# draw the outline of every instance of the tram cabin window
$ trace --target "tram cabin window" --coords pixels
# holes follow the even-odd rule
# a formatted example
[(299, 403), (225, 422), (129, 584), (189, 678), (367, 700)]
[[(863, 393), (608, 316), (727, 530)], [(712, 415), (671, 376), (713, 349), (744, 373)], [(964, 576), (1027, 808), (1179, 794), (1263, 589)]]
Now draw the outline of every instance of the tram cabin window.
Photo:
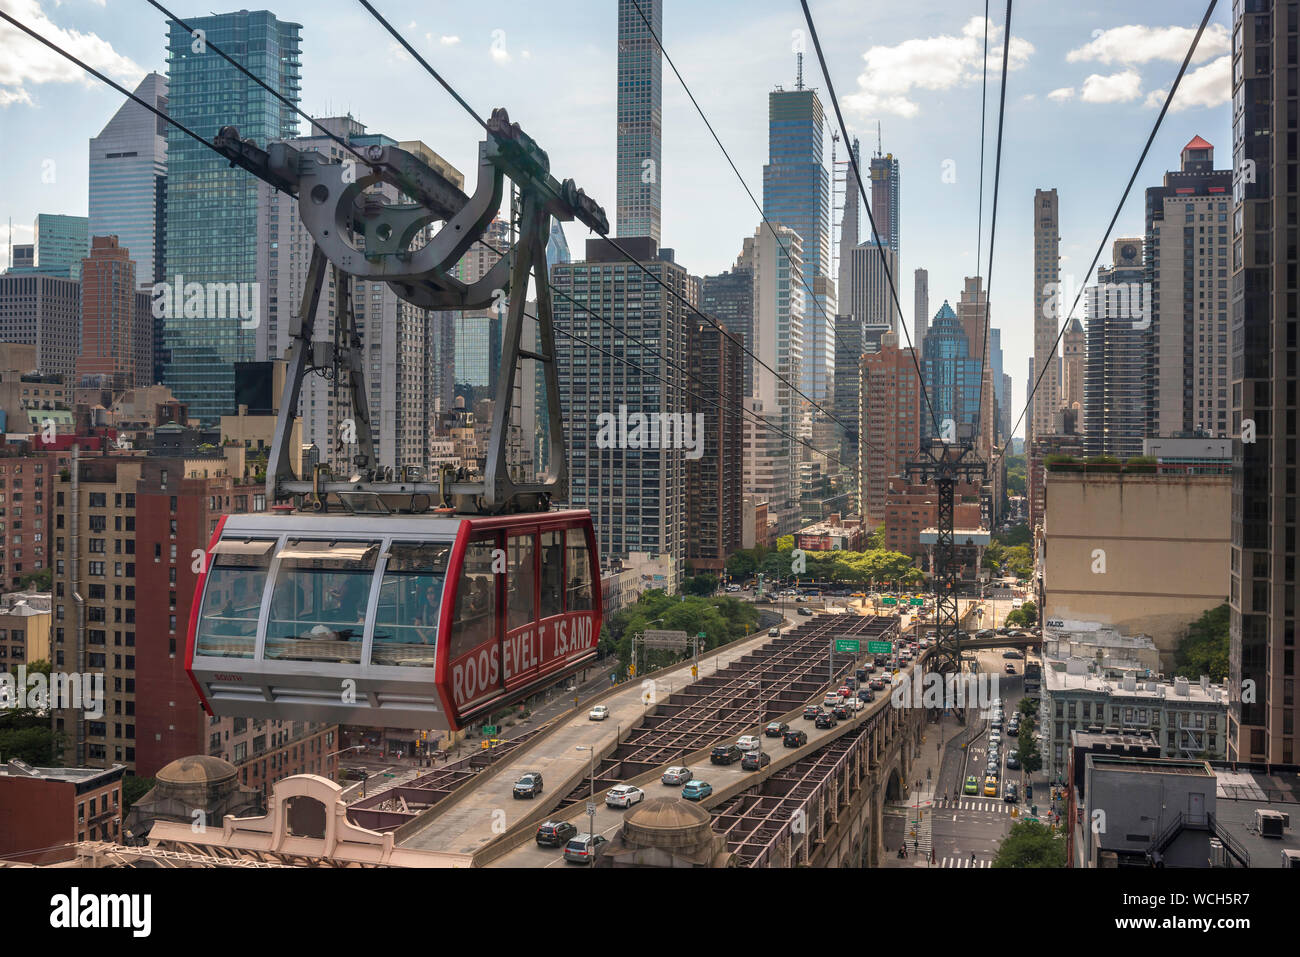
[(461, 579), (458, 583), (453, 635), (449, 658), (454, 662), (475, 648), (495, 638), (496, 587), (492, 570), (493, 552), (496, 547), (496, 537), (471, 541), (466, 548)]
[(567, 577), (568, 583), (567, 608), (569, 612), (592, 609), (591, 570), (588, 550), (585, 536), (581, 530), (568, 530), (568, 560)]
[(434, 667), (438, 634), (438, 626), (450, 546), (443, 544), (393, 542), (389, 549), (380, 589), (370, 664), (391, 666)]
[(540, 618), (544, 619), (563, 613), (563, 596), (565, 575), (564, 558), (564, 531), (544, 532), (541, 537), (541, 603)]
[(210, 556), (199, 626), (196, 636), (196, 654), (214, 657), (254, 658), (260, 612), (274, 541), (250, 539), (246, 541), (231, 540), (218, 542)]
[(513, 630), (531, 624), (536, 618), (535, 599), (535, 537), (531, 534), (509, 537), (507, 553), (509, 570), (507, 599), (508, 615), (507, 630)]
[(266, 641), (265, 659), (352, 663), (360, 663), (363, 636), (371, 582), (374, 574), (378, 545), (372, 542), (342, 542), (291, 538), (279, 555), (279, 565), (272, 594)]

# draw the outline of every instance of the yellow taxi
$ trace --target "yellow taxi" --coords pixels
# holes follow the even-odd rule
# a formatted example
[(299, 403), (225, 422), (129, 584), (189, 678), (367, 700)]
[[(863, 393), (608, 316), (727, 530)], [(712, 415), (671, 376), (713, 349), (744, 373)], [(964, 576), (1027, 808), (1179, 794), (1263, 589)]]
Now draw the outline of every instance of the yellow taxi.
[(983, 792), (985, 796), (996, 797), (998, 792), (998, 781), (995, 775), (990, 775), (985, 778), (984, 788)]

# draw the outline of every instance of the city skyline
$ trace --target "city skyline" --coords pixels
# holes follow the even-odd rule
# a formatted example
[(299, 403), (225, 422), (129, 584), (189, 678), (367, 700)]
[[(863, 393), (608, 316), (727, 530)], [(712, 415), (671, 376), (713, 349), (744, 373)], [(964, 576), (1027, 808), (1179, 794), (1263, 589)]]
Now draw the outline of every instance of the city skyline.
[[(1113, 3), (1092, 13), (1021, 11), (1013, 25), (998, 253), (992, 322), (1003, 330), (1007, 361), (1019, 368), (1032, 349), (1029, 288), (1032, 237), (1015, 223), (1035, 187), (1078, 184), (1062, 194), (1062, 272), (1078, 284), (1101, 238), (1109, 205), (1156, 111), (1147, 101), (1167, 84), (1185, 47), (1190, 12), (1170, 2), (1145, 9), (1134, 50), (1117, 49), (1117, 39), (1135, 39), (1130, 8)], [(914, 257), (923, 249), (929, 262), (903, 261), (897, 288), (910, 333), (913, 267), (928, 266), (932, 300), (956, 299), (964, 277), (987, 269), (975, 261), (975, 195), (967, 170), (978, 170), (978, 87), (978, 42), (967, 18), (932, 3), (868, 39), (853, 28), (832, 31), (824, 40), (850, 131), (874, 146), (875, 122), (884, 121), (884, 148), (911, 170), (903, 186), (901, 227)], [(487, 12), (469, 11), (455, 35), (429, 25), (416, 4), (395, 4), (390, 15), (423, 52), (469, 93), (478, 110), (505, 104), (561, 165), (612, 211), (615, 205), (613, 128), (616, 15), (611, 4), (583, 3), (595, 30), (582, 62), (572, 64), (583, 119), (558, 117), (538, 99), (562, 91), (524, 80), (561, 41), (539, 16), (521, 7), (508, 32)], [(801, 17), (777, 6), (746, 7), (743, 30), (708, 30), (740, 14), (740, 8), (724, 3), (689, 12), (699, 30), (685, 30), (686, 10), (667, 0), (663, 42), (756, 194), (766, 153), (766, 92), (791, 75), (791, 32), (801, 28)], [(732, 265), (735, 244), (753, 229), (754, 209), (720, 154), (703, 164), (691, 146), (707, 134), (674, 76), (664, 77), (663, 241), (696, 276), (720, 272)], [(370, 124), (406, 138), (431, 140), (429, 128), (413, 129), (398, 105), (415, 94), (429, 123), (449, 132), (432, 145), (460, 169), (473, 168), (474, 133), (454, 107), (430, 98), (420, 84), (432, 81), (400, 52), (386, 54), (413, 92), (380, 91), (369, 78), (337, 88), (331, 63), (353, 34), (387, 45), (363, 12), (345, 6), (325, 21), (301, 0), (288, 0), (273, 11), (278, 17), (305, 23), (302, 106), (313, 115), (363, 114)], [(94, 137), (121, 103), (121, 97), (96, 85), (38, 82), (19, 72), (18, 81), (0, 85), (0, 122), (13, 129), (19, 149), (0, 159), (0, 175), (34, 184), (14, 200), (15, 242), (31, 242), (24, 226), (39, 212), (86, 213), (76, 170), (85, 165), (85, 151), (33, 135), (44, 111), (59, 109), (65, 127)], [(1225, 59), (1228, 10), (1218, 10), (1152, 151), (1170, 156), (1194, 135), (1228, 144)], [(52, 29), (65, 29), (74, 15), (79, 29), (104, 37), (114, 53), (102, 66), (129, 86), (151, 69), (163, 73), (161, 16), (135, 15), (130, 29), (92, 4), (75, 10), (67, 6), (43, 10)], [(897, 60), (905, 43), (950, 58), (947, 72), (929, 82), (910, 72), (897, 78), (897, 95), (876, 95), (855, 85), (852, 63), (866, 64), (865, 80)], [(1070, 149), (1043, 154), (1039, 142), (1077, 137), (1079, 124), (1106, 124), (1107, 136), (1091, 142), (1086, 161)], [(1142, 201), (1135, 189), (1114, 234), (1141, 235)], [(1001, 30), (995, 23), (990, 34), (990, 97), (995, 96)], [(935, 123), (955, 108), (956, 128), (937, 139)], [(1164, 167), (1150, 159), (1138, 183), (1154, 184)], [(804, 82), (824, 92), (824, 80), (807, 62)], [(724, 62), (733, 64), (725, 90), (711, 81)], [(1016, 377), (1013, 422), (1023, 407), (1026, 389)], [(52, 164), (60, 188), (53, 194), (42, 180)], [(585, 231), (569, 225), (566, 238), (576, 249)], [(818, 16), (835, 17), (841, 4), (828, 2)], [(25, 39), (0, 34), (0, 43), (32, 45)], [(992, 166), (986, 168), (985, 234)], [(691, 177), (671, 175), (690, 158)], [(725, 54), (732, 43), (745, 49), (733, 59)], [(71, 68), (52, 71), (62, 81)]]

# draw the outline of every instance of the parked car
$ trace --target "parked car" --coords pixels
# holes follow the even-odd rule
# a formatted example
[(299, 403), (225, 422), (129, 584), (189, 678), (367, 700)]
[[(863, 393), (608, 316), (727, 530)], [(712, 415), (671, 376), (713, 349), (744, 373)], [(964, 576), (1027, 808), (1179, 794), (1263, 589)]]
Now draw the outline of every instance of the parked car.
[(533, 798), (542, 793), (543, 789), (543, 782), (542, 775), (538, 772), (526, 772), (513, 787), (513, 798)]
[(643, 800), (645, 796), (644, 792), (639, 788), (631, 785), (619, 785), (606, 792), (605, 801), (607, 806), (612, 807), (627, 808)]
[(984, 787), (984, 796), (995, 797), (998, 792), (998, 781), (996, 775), (991, 774), (986, 776)]
[(765, 726), (764, 733), (765, 737), (781, 737), (788, 730), (789, 725), (783, 722), (775, 721), (769, 723)]
[(590, 834), (583, 832), (575, 835), (564, 847), (563, 856), (566, 862), (585, 864), (592, 864), (608, 848), (608, 842), (603, 836)]
[(698, 780), (690, 780), (683, 788), (681, 798), (688, 800), (694, 800), (698, 801), (710, 796), (713, 792), (713, 788), (711, 784)]
[(801, 747), (807, 744), (808, 739), (806, 731), (800, 730), (787, 730), (783, 736), (783, 743), (784, 747), (791, 748)]
[(820, 706), (816, 705), (807, 705), (804, 709), (802, 717), (806, 720), (814, 720), (822, 710)]
[(735, 744), (729, 744), (716, 746), (711, 753), (710, 760), (712, 764), (716, 764), (729, 765), (743, 758), (743, 751)]
[(1006, 786), (1004, 791), (1003, 800), (1008, 803), (1018, 803), (1018, 788), (1015, 782), (1009, 782)]
[(1009, 662), (1004, 665), (1004, 672), (1009, 675), (1013, 675), (1017, 673), (1016, 670), (1015, 665)]
[(547, 821), (539, 826), (536, 836), (536, 843), (540, 846), (561, 847), (578, 834), (575, 824), (567, 821)]
[(979, 785), (977, 776), (968, 776), (964, 784), (963, 793), (967, 795), (974, 795), (978, 794)]
[(589, 711), (589, 719), (595, 721), (603, 721), (609, 716), (609, 708), (604, 705), (596, 705)]
[(691, 769), (683, 766), (672, 766), (665, 771), (661, 778), (663, 784), (668, 785), (683, 785), (691, 779)]
[(835, 714), (829, 711), (824, 711), (819, 713), (815, 720), (815, 727), (821, 729), (825, 729), (834, 727), (838, 724), (838, 720)]
[(742, 760), (742, 769), (748, 771), (754, 771), (759, 770), (769, 764), (771, 760), (771, 755), (763, 751), (752, 751), (747, 753)]
[(747, 752), (761, 749), (761, 741), (758, 735), (746, 735), (739, 738), (736, 745), (741, 751)]

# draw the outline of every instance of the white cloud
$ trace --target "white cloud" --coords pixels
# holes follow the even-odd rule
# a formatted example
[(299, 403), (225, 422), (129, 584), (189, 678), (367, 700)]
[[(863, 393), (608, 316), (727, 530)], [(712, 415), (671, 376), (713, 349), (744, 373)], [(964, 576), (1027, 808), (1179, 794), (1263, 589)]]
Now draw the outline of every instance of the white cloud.
[(460, 36), (449, 36), (445, 35), (440, 37), (440, 42), (442, 45), (449, 46), (455, 45), (460, 43)]
[[(1103, 64), (1117, 63), (1125, 65), (1164, 60), (1181, 63), (1196, 32), (1194, 28), (1174, 26), (1168, 27), (1149, 27), (1138, 25), (1127, 25), (1102, 31), (1094, 31), (1092, 41), (1067, 53), (1066, 62), (1097, 61)], [(1207, 26), (1197, 47), (1193, 62), (1200, 62), (1230, 52), (1229, 32), (1224, 25), (1216, 23)]]
[(1131, 101), (1140, 95), (1141, 79), (1140, 74), (1135, 70), (1127, 70), (1108, 76), (1093, 74), (1085, 79), (1082, 86), (1081, 98), (1084, 102), (1095, 103), (1110, 103)]
[[(1231, 100), (1231, 56), (1224, 56), (1185, 75), (1170, 106), (1170, 113), (1197, 107), (1218, 107)], [(1157, 109), (1162, 106), (1168, 93), (1167, 89), (1151, 91), (1146, 98), (1145, 105)]]
[(1027, 93), (1022, 96), (1022, 101), (1027, 102), (1033, 102), (1036, 98), (1036, 94), (1032, 93)]
[[(906, 117), (916, 116), (921, 107), (910, 97), (914, 90), (945, 90), (979, 81), (983, 70), (984, 20), (973, 16), (962, 29), (960, 36), (945, 35), (907, 40), (893, 47), (875, 46), (864, 53), (865, 69), (857, 79), (858, 89), (842, 97), (845, 108), (865, 117), (886, 113)], [(991, 78), (1000, 73), (1002, 54), (1001, 28), (990, 24), (988, 69)], [(1010, 40), (1009, 70), (1019, 69), (1026, 64), (1035, 47), (1027, 41), (1014, 36)]]
[(412, 61), (412, 59), (403, 46), (395, 40), (389, 43), (387, 51), (389, 62), (395, 62)]
[(1073, 87), (1061, 87), (1053, 90), (1046, 95), (1048, 99), (1058, 102), (1062, 102), (1074, 98), (1075, 92)]
[[(47, 83), (68, 83), (79, 82), (88, 87), (98, 85), (99, 81), (59, 54), (6, 23), (0, 34), (0, 106), (32, 102), (26, 86)], [(134, 88), (145, 76), (146, 71), (132, 60), (116, 52), (110, 44), (95, 34), (60, 28), (50, 21), (42, 9), (40, 0), (0, 0), (0, 9), (75, 56), (129, 88)]]

